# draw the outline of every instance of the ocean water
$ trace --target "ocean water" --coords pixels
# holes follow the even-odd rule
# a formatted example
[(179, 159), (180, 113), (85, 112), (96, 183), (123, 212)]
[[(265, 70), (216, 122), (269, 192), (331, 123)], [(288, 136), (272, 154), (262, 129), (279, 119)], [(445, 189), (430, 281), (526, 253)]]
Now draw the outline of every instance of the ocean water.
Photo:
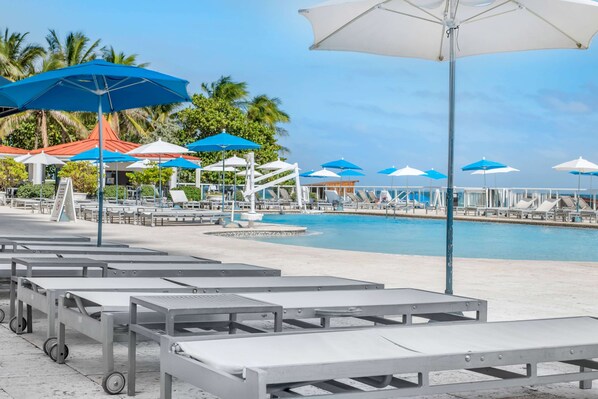
[[(287, 215), (264, 215), (264, 221), (269, 222), (304, 226), (308, 229), (305, 235), (277, 237), (259, 237), (252, 240), (302, 246), (398, 254), (444, 256), (445, 250), (445, 220), (405, 218), (389, 218), (374, 216), (311, 214), (289, 214)], [(471, 222), (462, 222), (456, 221), (454, 227), (454, 255), (459, 257), (532, 260), (598, 261), (598, 229), (554, 227), (550, 226)]]

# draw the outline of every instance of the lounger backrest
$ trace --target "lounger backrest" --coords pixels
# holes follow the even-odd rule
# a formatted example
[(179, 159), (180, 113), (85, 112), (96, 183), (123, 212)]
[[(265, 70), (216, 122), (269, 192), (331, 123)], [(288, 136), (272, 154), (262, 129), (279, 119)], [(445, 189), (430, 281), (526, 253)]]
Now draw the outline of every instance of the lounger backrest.
[(280, 188), (279, 191), (280, 196), (284, 199), (287, 200), (291, 200), (291, 197), (288, 192), (285, 188)]
[(180, 190), (171, 190), (170, 193), (173, 203), (176, 204), (184, 203), (189, 202), (184, 191)]
[(335, 201), (340, 201), (340, 197), (336, 191), (332, 190), (325, 190), (325, 195), (326, 201), (331, 203)]
[(584, 197), (579, 197), (579, 206), (581, 210), (592, 210), (592, 207), (582, 198)]
[(368, 193), (367, 191), (368, 198), (369, 196), (370, 201), (375, 202), (379, 201), (377, 197), (375, 193), (376, 192), (370, 191)]
[(367, 202), (369, 203), (370, 201), (365, 191), (363, 190), (357, 190), (356, 194), (363, 202)]
[(576, 206), (576, 204), (574, 200), (569, 196), (561, 196), (560, 199), (562, 201), (563, 207), (570, 208), (575, 208)]
[(346, 196), (353, 202), (361, 202), (357, 196), (353, 193), (346, 193)]
[(536, 210), (536, 211), (541, 212), (548, 212), (550, 211), (557, 205), (558, 201), (559, 200), (551, 199), (549, 200), (545, 200)]
[(268, 194), (269, 194), (272, 199), (277, 200), (278, 198), (278, 196), (275, 191), (271, 189), (268, 189), (266, 190)]

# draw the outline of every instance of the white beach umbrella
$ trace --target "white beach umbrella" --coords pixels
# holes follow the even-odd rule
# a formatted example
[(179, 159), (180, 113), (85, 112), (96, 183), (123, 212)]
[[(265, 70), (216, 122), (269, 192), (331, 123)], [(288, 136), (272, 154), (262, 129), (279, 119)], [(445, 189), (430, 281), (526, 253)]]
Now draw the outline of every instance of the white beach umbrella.
[(159, 198), (160, 204), (162, 201), (162, 192), (161, 169), (161, 154), (181, 154), (191, 152), (190, 150), (185, 147), (180, 146), (170, 143), (162, 141), (160, 137), (157, 141), (143, 145), (132, 150), (126, 153), (130, 155), (154, 154), (158, 154), (159, 158), (158, 166), (159, 168)]
[(144, 159), (131, 163), (130, 165), (126, 166), (126, 169), (135, 170), (141, 170), (146, 169), (151, 167), (152, 165), (151, 161), (148, 159)]
[(209, 165), (202, 168), (202, 171), (207, 172), (235, 172), (238, 170), (237, 169), (231, 166), (222, 167), (222, 162), (221, 162)]
[(488, 175), (489, 174), (499, 174), (503, 173), (520, 172), (520, 170), (509, 166), (506, 167), (487, 170), (479, 170), (472, 172), (472, 175), (477, 175), (484, 174)]
[(426, 174), (424, 171), (407, 166), (405, 167), (397, 170), (389, 174), (389, 176), (394, 177), (405, 176), (406, 178), (407, 194), (407, 204), (409, 200), (410, 189), (409, 191), (409, 179), (408, 181), (409, 176), (422, 176)]
[(47, 155), (43, 150), (42, 152), (29, 157), (22, 162), (23, 164), (27, 164), (42, 165), (42, 176), (40, 188), (40, 213), (41, 211), (41, 206), (43, 190), (43, 186), (45, 173), (45, 167), (49, 165), (64, 165), (65, 163), (59, 159), (51, 155)]
[(340, 175), (336, 174), (336, 173), (326, 169), (322, 169), (317, 171), (310, 174), (309, 177), (328, 178), (340, 178)]
[[(238, 176), (246, 176), (246, 171), (241, 170), (235, 174)], [(254, 171), (254, 176), (257, 177), (264, 175), (258, 171)]]
[(598, 171), (598, 165), (594, 163), (584, 159), (580, 156), (579, 158), (571, 161), (569, 161), (555, 166), (552, 168), (558, 171), (572, 172), (576, 172), (578, 179), (577, 202), (576, 208), (579, 213), (579, 198), (581, 178), (581, 173), (589, 173)]
[[(235, 156), (231, 156), (233, 157), (226, 158), (224, 162), (225, 166), (233, 167), (237, 168), (246, 167), (248, 163), (247, 162), (244, 158), (242, 158)], [(222, 162), (220, 162), (221, 167), (222, 166)]]
[(446, 293), (452, 294), (453, 213), (454, 171), (455, 91), (456, 59), (460, 57), (481, 54), (542, 49), (587, 49), (598, 28), (598, 2), (590, 0), (334, 0), (300, 11), (311, 23), (314, 35), (314, 43), (310, 49), (351, 51), (449, 62), (448, 174), (447, 191), (446, 280)]
[(31, 153), (28, 152), (27, 154), (21, 155), (14, 158), (15, 161), (21, 163), (25, 163), (23, 162), (32, 156)]
[(258, 168), (264, 170), (278, 170), (292, 166), (292, 164), (286, 162), (279, 159), (275, 160), (277, 161), (270, 162), (257, 167)]

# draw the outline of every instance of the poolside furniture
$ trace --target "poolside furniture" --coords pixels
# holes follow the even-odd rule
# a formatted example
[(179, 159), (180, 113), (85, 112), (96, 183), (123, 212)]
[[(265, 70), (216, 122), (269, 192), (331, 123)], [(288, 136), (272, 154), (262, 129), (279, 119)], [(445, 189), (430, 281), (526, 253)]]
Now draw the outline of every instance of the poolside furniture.
[(74, 235), (72, 236), (60, 236), (46, 235), (42, 236), (30, 235), (1, 235), (0, 238), (18, 241), (37, 241), (35, 242), (45, 241), (56, 242), (54, 241), (63, 242), (89, 242), (91, 241), (89, 237), (79, 236)]
[(371, 202), (375, 204), (380, 202), (376, 195), (377, 194), (373, 191), (366, 191), (366, 193), (370, 201)]
[[(598, 362), (591, 359), (598, 358), (598, 319), (586, 317), (573, 318), (466, 324), (424, 325), (356, 330), (221, 337), (199, 340), (162, 336), (160, 363), (162, 399), (171, 398), (172, 377), (177, 377), (223, 399), (264, 399), (272, 397), (302, 397), (300, 388), (307, 386), (320, 389), (318, 397), (361, 398), (388, 398), (455, 393), (459, 392), (580, 381), (580, 388), (591, 388), (591, 381), (598, 378)], [(543, 367), (547, 362), (559, 362), (577, 368), (573, 370), (546, 373)], [(433, 373), (446, 375), (441, 384), (429, 377)], [(507, 370), (502, 367), (524, 365), (524, 369)], [(458, 370), (462, 378), (451, 373)], [(462, 373), (467, 374), (467, 380), (463, 382)]]
[[(222, 263), (216, 260), (194, 256), (180, 255), (166, 255), (156, 254), (134, 255), (110, 254), (88, 254), (84, 256), (87, 258), (104, 261), (108, 263), (154, 263), (158, 264), (179, 263)], [(81, 256), (74, 254), (60, 254), (60, 257), (66, 259)], [(2, 254), (0, 254), (0, 265), (2, 262)], [(27, 254), (28, 257), (35, 254)]]
[(138, 223), (141, 225), (148, 225), (153, 227), (167, 223), (188, 222), (214, 224), (227, 215), (221, 211), (196, 210), (192, 209), (179, 209), (157, 208), (159, 209), (145, 210), (138, 210)]
[(201, 208), (201, 201), (191, 201), (187, 198), (186, 193), (182, 190), (170, 190), (170, 194), (172, 201), (174, 205), (178, 205), (185, 209), (194, 208)]
[[(14, 319), (15, 315), (15, 308), (18, 278), (21, 273), (26, 277), (41, 276), (71, 276), (76, 275), (86, 277), (88, 273), (88, 269), (100, 269), (100, 276), (105, 277), (107, 273), (107, 264), (103, 262), (86, 258), (61, 259), (52, 257), (47, 258), (15, 257), (11, 259), (10, 278), (9, 282), (10, 288), (10, 301), (9, 314), (10, 326), (13, 331), (21, 331), (25, 325), (22, 321), (22, 315)], [(28, 310), (28, 320), (31, 320), (30, 308)], [(4, 311), (0, 316), (4, 317)], [(31, 328), (31, 322), (28, 327)]]
[(130, 277), (182, 277), (186, 278), (199, 277), (248, 277), (281, 276), (281, 270), (266, 267), (240, 263), (169, 263), (108, 263), (107, 272), (107, 277), (119, 277), (123, 278)]
[(531, 209), (531, 208), (535, 202), (535, 199), (532, 199), (528, 198), (526, 199), (522, 199), (518, 201), (515, 205), (507, 210), (507, 217), (514, 215), (520, 218), (524, 217), (523, 216), (523, 213), (526, 212)]
[(127, 247), (108, 247), (86, 246), (78, 246), (68, 245), (64, 246), (56, 245), (52, 246), (44, 245), (35, 245), (26, 244), (22, 245), (19, 245), (15, 252), (20, 253), (62, 254), (92, 254), (135, 255), (165, 255), (165, 252), (143, 248)]
[(189, 277), (175, 278), (167, 277), (166, 280), (182, 285), (196, 288), (198, 293), (212, 293), (265, 292), (307, 291), (362, 290), (379, 290), (384, 288), (384, 284), (329, 276), (265, 276), (258, 279), (253, 277), (237, 276), (232, 277)]
[(342, 210), (344, 206), (346, 203), (336, 191), (337, 190), (324, 190), (325, 198), (327, 203), (331, 204), (333, 210)]
[[(65, 328), (71, 328), (103, 344), (103, 354), (104, 374), (106, 378), (114, 371), (113, 350), (113, 343), (123, 338), (114, 333), (120, 330), (123, 325), (129, 324), (130, 298), (139, 294), (135, 292), (114, 292), (107, 296), (104, 292), (83, 291), (70, 291), (59, 297), (58, 315), (57, 319), (59, 323), (57, 356), (59, 362), (61, 362), (60, 354), (64, 354), (68, 349), (64, 349)], [(260, 284), (259, 280), (267, 277), (255, 277), (243, 280), (249, 285), (244, 287), (235, 281), (235, 277), (220, 278), (221, 282), (212, 284), (212, 288), (218, 290), (225, 290), (229, 293), (240, 292), (247, 290), (255, 290)], [(303, 279), (303, 287), (298, 283), (293, 284), (296, 289), (307, 289), (304, 287), (313, 287), (311, 292), (306, 292), (306, 298), (315, 293), (315, 289), (330, 290), (336, 289), (333, 284), (327, 285), (322, 282), (331, 281), (325, 278), (318, 281), (318, 276), (307, 281)], [(270, 281), (270, 284), (261, 285), (261, 292), (280, 290), (288, 290), (289, 283), (284, 285)], [(375, 287), (381, 285), (373, 283), (361, 282), (361, 284), (355, 284), (352, 288), (356, 290)], [(196, 292), (201, 289), (192, 286), (177, 286), (189, 293)], [(339, 279), (339, 284), (347, 286), (349, 281), (354, 280)], [(148, 314), (148, 320), (144, 319), (138, 321), (149, 322), (157, 321)], [(210, 288), (207, 283), (205, 287)]]
[(543, 220), (547, 220), (551, 217), (554, 217), (555, 213), (555, 209), (560, 201), (559, 199), (548, 199), (541, 203), (536, 209), (524, 210), (522, 213), (522, 217), (531, 217), (533, 220), (537, 215)]

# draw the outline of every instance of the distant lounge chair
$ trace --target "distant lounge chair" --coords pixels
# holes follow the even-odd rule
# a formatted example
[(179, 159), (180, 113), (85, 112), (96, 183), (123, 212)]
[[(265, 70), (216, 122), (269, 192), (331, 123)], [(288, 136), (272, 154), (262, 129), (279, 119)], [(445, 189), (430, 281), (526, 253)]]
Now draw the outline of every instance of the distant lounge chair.
[(541, 203), (536, 209), (532, 210), (527, 210), (522, 213), (522, 217), (531, 217), (532, 219), (538, 216), (543, 220), (546, 220), (555, 215), (555, 209), (561, 199), (549, 199)]
[(170, 190), (170, 194), (172, 201), (173, 205), (178, 205), (183, 208), (200, 208), (200, 201), (191, 201), (187, 198), (186, 193), (182, 190)]
[(535, 202), (535, 199), (525, 198), (527, 199), (522, 199), (518, 201), (515, 205), (507, 210), (507, 216), (510, 217), (511, 215), (515, 215), (519, 217), (520, 219), (523, 215), (523, 212), (529, 210)]

